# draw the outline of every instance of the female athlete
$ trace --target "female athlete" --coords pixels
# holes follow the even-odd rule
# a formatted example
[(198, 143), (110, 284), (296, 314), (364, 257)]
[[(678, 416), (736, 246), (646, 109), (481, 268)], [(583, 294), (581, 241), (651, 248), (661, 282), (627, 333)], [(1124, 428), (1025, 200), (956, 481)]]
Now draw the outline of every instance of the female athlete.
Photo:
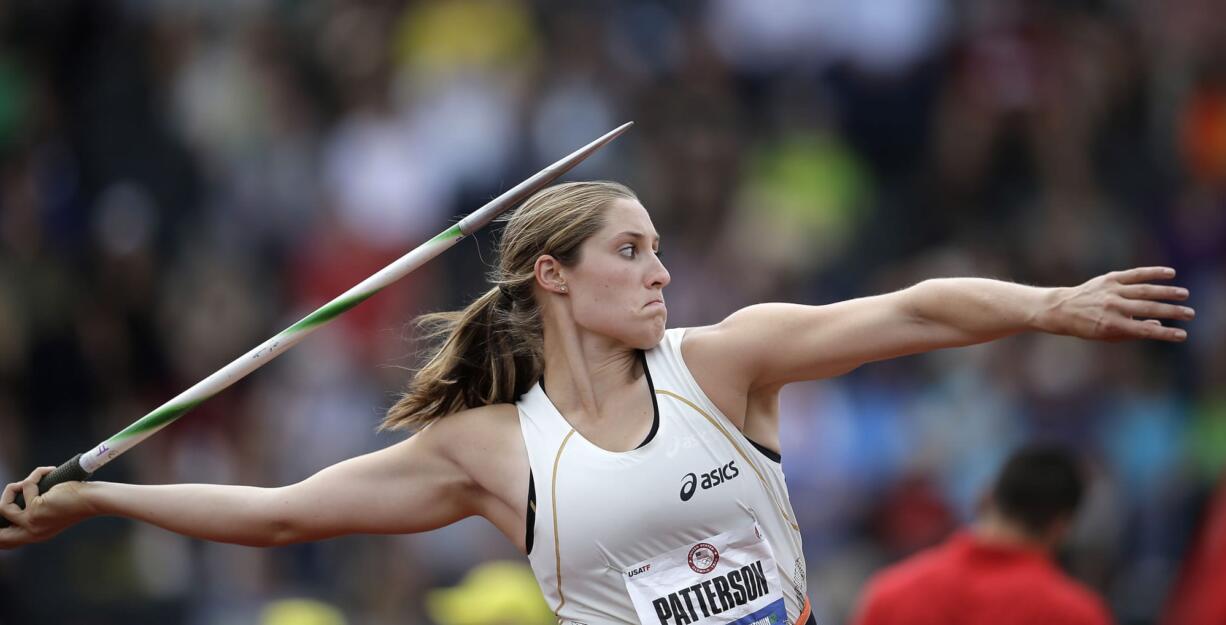
[[(934, 279), (900, 291), (821, 306), (763, 304), (742, 309), (714, 326), (666, 330), (665, 288), (671, 279), (659, 256), (659, 239), (648, 213), (629, 189), (615, 183), (585, 182), (553, 186), (533, 196), (507, 221), (491, 289), (462, 311), (427, 316), (440, 346), (385, 418), (384, 427), (413, 429), (417, 433), (388, 448), (336, 464), (297, 484), (276, 488), (192, 484), (156, 485), (71, 481), (39, 494), (36, 484), (49, 466), (4, 489), (0, 511), (14, 526), (0, 530), (0, 549), (43, 540), (90, 516), (111, 515), (131, 518), (196, 538), (255, 546), (281, 545), (356, 533), (390, 534), (428, 531), (473, 515), (483, 516), (527, 554), (546, 598), (563, 624), (809, 623), (810, 615), (800, 537), (780, 468), (779, 390), (790, 382), (836, 376), (873, 361), (1036, 331), (1097, 340), (1148, 339), (1182, 342), (1187, 334), (1158, 320), (1191, 320), (1193, 309), (1167, 302), (1187, 299), (1183, 288), (1152, 284), (1175, 277), (1171, 268), (1151, 267), (1110, 273), (1071, 288), (1039, 288), (985, 279)], [(13, 502), (19, 491), (30, 504), (23, 510)]]

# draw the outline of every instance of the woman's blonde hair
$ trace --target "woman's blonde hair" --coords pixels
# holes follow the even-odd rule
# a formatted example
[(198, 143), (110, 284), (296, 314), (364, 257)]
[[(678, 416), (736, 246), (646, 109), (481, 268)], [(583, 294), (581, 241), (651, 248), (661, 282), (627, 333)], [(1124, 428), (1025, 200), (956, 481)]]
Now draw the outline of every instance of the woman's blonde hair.
[(494, 286), (462, 310), (421, 315), (416, 323), (426, 331), (425, 338), (436, 343), (425, 365), (418, 370), (405, 393), (389, 410), (380, 427), (384, 429), (420, 428), (433, 420), (464, 409), (516, 401), (544, 372), (541, 310), (534, 294), (536, 260), (543, 255), (551, 255), (566, 267), (579, 263), (581, 244), (605, 225), (604, 210), (615, 199), (638, 200), (632, 190), (618, 183), (600, 181), (567, 183), (549, 187), (532, 196), (508, 218), (498, 246), (498, 264), (488, 278)]

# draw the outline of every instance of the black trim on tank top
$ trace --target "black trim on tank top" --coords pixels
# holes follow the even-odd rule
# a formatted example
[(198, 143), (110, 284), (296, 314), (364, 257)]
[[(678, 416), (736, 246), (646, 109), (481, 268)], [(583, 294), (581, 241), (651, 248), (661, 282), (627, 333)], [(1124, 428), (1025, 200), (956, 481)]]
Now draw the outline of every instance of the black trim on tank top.
[(648, 382), (650, 394), (653, 406), (653, 421), (651, 429), (646, 437), (643, 441), (636, 449), (644, 446), (650, 442), (658, 432), (660, 420), (657, 397), (655, 391), (654, 384), (647, 363), (645, 351), (640, 350), (639, 352), (643, 370)]
[(525, 554), (530, 555), (533, 549), (536, 500), (536, 497), (533, 474), (529, 468), (529, 480), (528, 503), (526, 520)]
[[(646, 360), (645, 351), (639, 350), (640, 359), (648, 384), (653, 407), (653, 421), (651, 429), (644, 440), (635, 449), (641, 448), (650, 442), (658, 432), (660, 420), (658, 404), (653, 381)], [(529, 468), (529, 488), (526, 518), (526, 527), (525, 546), (526, 554), (530, 555), (534, 544), (534, 531), (536, 500), (534, 477)], [(543, 375), (539, 381), (542, 392), (546, 392)], [(753, 443), (761, 449), (769, 456), (769, 451)]]
[[(653, 420), (651, 429), (645, 438), (635, 449), (641, 448), (650, 442), (658, 432), (660, 419), (658, 404), (653, 381), (647, 364), (645, 351), (639, 349), (640, 360), (642, 364), (643, 370), (649, 386), (649, 392), (651, 397), (653, 408)], [(547, 393), (543, 376), (539, 381), (542, 392)]]
[(781, 463), (781, 453), (772, 450), (760, 444), (746, 436), (746, 440), (761, 453), (769, 459), (778, 464)]

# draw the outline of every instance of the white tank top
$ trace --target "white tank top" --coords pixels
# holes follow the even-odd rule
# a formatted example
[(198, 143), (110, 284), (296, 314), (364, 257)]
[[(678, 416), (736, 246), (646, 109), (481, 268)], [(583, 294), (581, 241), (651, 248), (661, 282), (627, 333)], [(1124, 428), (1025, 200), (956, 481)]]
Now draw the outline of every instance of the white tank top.
[(681, 344), (685, 329), (671, 329), (657, 347), (645, 353), (645, 369), (656, 406), (658, 429), (642, 447), (626, 452), (609, 452), (588, 441), (560, 415), (538, 383), (517, 402), (532, 474), (536, 504), (530, 562), (548, 603), (564, 625), (648, 624), (652, 625), (796, 623), (806, 606), (806, 570), (799, 534), (780, 463), (745, 437), (701, 390), (682, 359)]

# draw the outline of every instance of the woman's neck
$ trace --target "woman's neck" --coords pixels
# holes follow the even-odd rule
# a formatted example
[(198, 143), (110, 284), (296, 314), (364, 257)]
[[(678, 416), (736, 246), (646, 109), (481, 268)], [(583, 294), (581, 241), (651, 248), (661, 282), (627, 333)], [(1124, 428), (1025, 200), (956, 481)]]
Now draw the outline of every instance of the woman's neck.
[(631, 387), (642, 374), (636, 350), (613, 342), (604, 337), (584, 333), (572, 323), (551, 323), (547, 321), (544, 330), (544, 383), (551, 401), (557, 409), (569, 418), (593, 423), (601, 421), (604, 415), (602, 408)]

